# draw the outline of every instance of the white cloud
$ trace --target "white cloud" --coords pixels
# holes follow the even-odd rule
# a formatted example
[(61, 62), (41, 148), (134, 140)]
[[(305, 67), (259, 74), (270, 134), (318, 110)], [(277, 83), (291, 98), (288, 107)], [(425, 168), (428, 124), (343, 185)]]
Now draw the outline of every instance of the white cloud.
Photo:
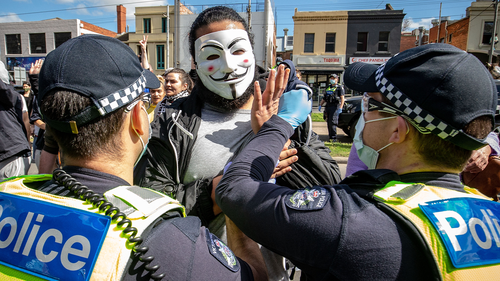
[(70, 4), (75, 3), (75, 0), (55, 0), (56, 3), (61, 4)]
[(7, 22), (23, 22), (23, 21), (17, 14), (13, 13), (10, 13), (6, 14), (0, 14), (0, 23)]
[[(160, 5), (166, 6), (168, 2), (170, 5), (174, 5), (174, 0), (160, 0), (156, 1), (144, 1), (144, 3), (123, 4), (127, 11), (126, 15), (127, 21), (130, 20), (135, 21), (135, 15), (134, 15), (136, 7), (155, 6), (162, 6)], [(88, 6), (107, 5), (111, 4), (115, 4), (118, 2), (115, 0), (87, 0)], [(116, 6), (119, 4), (115, 5), (104, 7), (97, 9), (104, 13), (112, 13), (116, 15)]]
[(417, 29), (421, 26), (428, 30), (432, 27), (431, 22), (432, 20), (437, 19), (433, 17), (433, 18), (418, 19), (420, 20), (416, 22), (411, 18), (409, 18), (410, 25), (409, 23), (408, 31), (415, 30), (413, 29)]

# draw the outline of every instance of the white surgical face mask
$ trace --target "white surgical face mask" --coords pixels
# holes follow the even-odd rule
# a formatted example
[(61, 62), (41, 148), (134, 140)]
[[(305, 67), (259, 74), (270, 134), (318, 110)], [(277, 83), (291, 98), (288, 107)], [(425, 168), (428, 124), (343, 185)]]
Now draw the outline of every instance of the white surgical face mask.
[(359, 158), (366, 166), (367, 164), (368, 169), (375, 169), (377, 162), (378, 162), (379, 152), (384, 149), (393, 144), (394, 143), (390, 143), (383, 147), (378, 150), (376, 150), (364, 144), (362, 138), (363, 130), (365, 126), (365, 123), (369, 123), (372, 122), (393, 119), (398, 117), (396, 116), (388, 117), (365, 121), (364, 114), (362, 114), (359, 119), (357, 123), (355, 128), (356, 132), (353, 141)]
[(195, 42), (195, 56), (197, 72), (198, 76), (201, 80), (206, 88), (226, 99), (232, 100), (238, 98), (243, 94), (253, 81), (255, 68), (255, 60), (251, 44), (246, 31), (241, 29), (231, 29), (210, 33), (199, 37)]

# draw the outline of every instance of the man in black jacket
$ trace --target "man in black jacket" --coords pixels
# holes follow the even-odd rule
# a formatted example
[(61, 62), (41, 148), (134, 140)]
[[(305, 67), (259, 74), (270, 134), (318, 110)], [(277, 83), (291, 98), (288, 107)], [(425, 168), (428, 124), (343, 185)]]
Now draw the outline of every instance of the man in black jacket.
[(10, 85), (8, 73), (2, 61), (0, 63), (0, 141), (0, 180), (10, 177), (23, 175), (28, 172), (30, 165), (31, 150), (28, 137), (29, 133), (23, 119), (23, 115), (27, 116), (28, 112), (23, 112), (23, 97)]
[[(136, 167), (134, 174), (136, 184), (149, 187), (171, 195), (185, 205), (188, 214), (199, 216), (204, 224), (213, 232), (224, 239), (224, 217), (213, 201), (213, 191), (221, 177), (223, 168), (254, 135), (250, 122), (250, 112), (253, 96), (254, 82), (258, 76), (252, 44), (252, 40), (245, 22), (234, 10), (226, 7), (213, 7), (202, 12), (193, 23), (189, 36), (191, 54), (195, 63), (198, 76), (196, 84), (190, 96), (175, 102), (157, 117), (153, 123), (153, 133), (147, 152)], [(336, 161), (331, 158), (329, 151), (312, 131), (311, 123), (306, 122), (298, 128), (282, 152), (273, 177), (276, 182), (299, 188), (321, 184), (333, 184), (340, 181), (340, 172)], [(311, 91), (306, 86), (295, 91)]]

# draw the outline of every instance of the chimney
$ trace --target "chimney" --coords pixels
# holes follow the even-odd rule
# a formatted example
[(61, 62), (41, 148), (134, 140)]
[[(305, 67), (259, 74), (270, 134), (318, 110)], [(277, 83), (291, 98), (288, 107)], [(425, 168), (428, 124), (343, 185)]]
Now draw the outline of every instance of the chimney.
[(284, 30), (283, 28), (284, 33), (283, 44), (283, 51), (286, 51), (287, 45), (288, 34), (287, 34), (289, 30), (290, 29), (285, 28)]
[(118, 34), (122, 34), (126, 32), (126, 8), (122, 5), (121, 4), (117, 6), (117, 32)]

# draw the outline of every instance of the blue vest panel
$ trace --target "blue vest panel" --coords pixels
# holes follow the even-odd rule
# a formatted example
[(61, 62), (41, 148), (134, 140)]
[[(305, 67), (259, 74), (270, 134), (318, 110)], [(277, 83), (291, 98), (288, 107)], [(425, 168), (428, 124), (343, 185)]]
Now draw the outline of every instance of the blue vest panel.
[(482, 199), (468, 198), (454, 198), (450, 199), (438, 200), (419, 204), (420, 208), (431, 222), (439, 234), (453, 263), (456, 268), (464, 268), (468, 267), (500, 263), (500, 228), (499, 224), (500, 216), (500, 204), (495, 202)]
[(102, 245), (111, 222), (110, 217), (42, 201), (0, 192), (0, 263), (15, 269), (37, 276), (54, 280), (89, 280)]

